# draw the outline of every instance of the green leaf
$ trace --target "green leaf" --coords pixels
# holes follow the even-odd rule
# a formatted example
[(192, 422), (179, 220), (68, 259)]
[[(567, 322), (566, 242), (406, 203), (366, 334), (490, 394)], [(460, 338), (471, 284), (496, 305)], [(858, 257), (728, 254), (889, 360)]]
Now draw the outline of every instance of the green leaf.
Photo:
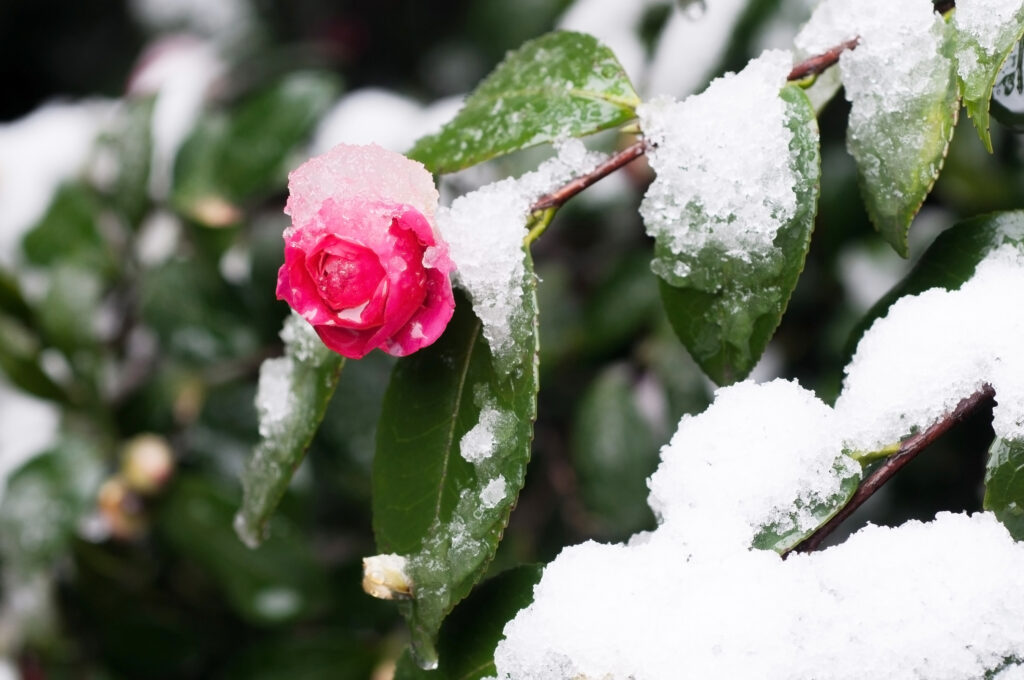
[(323, 418), (328, 403), (337, 385), (345, 359), (325, 347), (310, 326), (293, 313), (286, 321), (281, 335), (285, 343), (285, 356), (264, 361), (261, 367), (257, 406), (260, 418), (259, 428), (261, 439), (247, 465), (242, 477), (244, 492), (243, 502), (235, 518), (235, 528), (239, 538), (250, 547), (256, 547), (267, 536), (267, 523), (286, 490)]
[[(861, 470), (856, 467), (856, 471), (843, 477), (838, 492), (824, 499), (816, 499), (809, 502), (805, 499), (798, 498), (791, 506), (792, 510), (783, 521), (773, 523), (763, 527), (755, 537), (753, 543), (754, 549), (773, 550), (781, 554), (794, 547), (828, 521), (847, 504), (857, 490), (862, 478)], [(802, 521), (806, 516), (815, 519), (815, 526), (805, 531), (799, 531), (798, 520)], [(843, 467), (837, 460), (834, 468), (840, 475)]]
[(467, 99), (462, 109), (440, 132), (419, 139), (408, 155), (435, 173), (453, 172), (498, 156), (539, 144), (569, 137), (579, 137), (626, 123), (635, 117), (635, 109), (640, 101), (623, 69), (611, 51), (590, 35), (559, 30), (528, 42), (507, 56)]
[[(943, 60), (948, 66), (948, 72), (933, 75), (929, 81), (934, 87), (929, 91), (899, 99), (893, 94), (885, 95), (895, 100), (887, 103), (887, 110), (876, 110), (866, 119), (851, 118), (847, 133), (847, 146), (857, 163), (861, 193), (870, 219), (883, 238), (904, 258), (909, 255), (908, 236), (910, 225), (939, 175), (954, 131), (959, 111), (958, 87), (953, 59)], [(952, 40), (946, 40), (943, 49), (947, 54), (952, 51)]]
[(22, 248), (28, 263), (44, 267), (60, 264), (74, 264), (93, 271), (97, 274), (110, 276), (115, 270), (115, 257), (100, 232), (97, 225), (100, 208), (96, 197), (92, 190), (81, 184), (66, 184), (59, 189), (42, 219), (23, 237)]
[(977, 266), (989, 253), (1005, 244), (1024, 245), (1024, 211), (1011, 211), (978, 216), (958, 223), (939, 235), (924, 253), (909, 274), (874, 305), (853, 330), (847, 343), (845, 353), (848, 359), (852, 356), (860, 339), (875, 320), (885, 315), (892, 304), (904, 296), (917, 294), (934, 287), (950, 290), (957, 289), (972, 277)]
[(212, 482), (209, 478), (185, 474), (177, 478), (161, 504), (157, 527), (164, 538), (179, 552), (196, 564), (217, 583), (235, 610), (249, 621), (257, 624), (272, 625), (296, 620), (322, 608), (327, 598), (328, 586), (325, 573), (315, 561), (309, 550), (309, 537), (300, 536), (283, 521), (277, 522), (275, 535), (257, 550), (250, 550), (238, 542), (232, 534), (231, 519), (237, 503), (236, 495)]
[(617, 364), (604, 370), (582, 396), (573, 426), (572, 449), (574, 467), (578, 476), (579, 488), (587, 508), (596, 515), (600, 526), (615, 539), (625, 539), (639, 531), (654, 528), (654, 517), (647, 503), (648, 492), (647, 479), (659, 464), (658, 447), (649, 424), (640, 413), (627, 365)]
[(820, 160), (816, 120), (810, 102), (800, 88), (788, 85), (779, 92), (785, 103), (787, 125), (793, 133), (790, 149), (790, 163), (797, 177), (795, 215), (776, 233), (774, 254), (748, 262), (729, 256), (718, 246), (710, 245), (698, 252), (674, 255), (667, 244), (656, 244), (656, 259), (659, 270), (672, 272), (676, 261), (687, 269), (687, 275), (676, 277), (671, 284), (659, 278), (662, 302), (673, 329), (704, 372), (720, 385), (744, 379), (754, 367), (778, 326), (803, 267), (811, 236), (817, 206)]
[(398, 362), (384, 400), (378, 431), (373, 480), (373, 512), (378, 551), (407, 556), (407, 575), (411, 578), (414, 598), (400, 605), (410, 625), (416, 659), (425, 667), (437, 662), (434, 640), (443, 619), (483, 575), (496, 550), (511, 511), (523, 483), (530, 452), (538, 386), (535, 279), (530, 258), (526, 257), (524, 304), (529, 321), (523, 331), (529, 341), (515, 346), (519, 367), (507, 373), (499, 369), (482, 334), (481, 325), (464, 296), (458, 295), (455, 315), (444, 334), (436, 344)]
[(984, 509), (994, 512), (999, 520), (1005, 525), (1015, 540), (1024, 540), (1024, 440), (1011, 440), (996, 438), (990, 447), (985, 479)]
[(173, 200), (180, 210), (201, 223), (211, 226), (223, 226), (240, 221), (240, 204), (263, 195), (284, 183), (290, 155), (306, 137), (337, 95), (338, 83), (333, 75), (315, 72), (298, 72), (287, 76), (272, 86), (247, 98), (234, 111), (212, 114), (203, 120), (182, 147), (175, 165)]
[(495, 676), (494, 653), (498, 643), (502, 639), (504, 626), (522, 609), (532, 603), (534, 586), (540, 581), (543, 570), (542, 565), (523, 565), (503, 572), (487, 580), (457, 607), (445, 623), (439, 637), (440, 663), (434, 671), (425, 671), (417, 666), (408, 650), (399, 659), (394, 680), (476, 680)]
[(989, 108), (994, 86), (1001, 75), (1001, 68), (1024, 33), (1024, 6), (1005, 23), (1000, 25), (992, 24), (986, 28), (986, 41), (991, 45), (991, 49), (982, 46), (974, 33), (962, 30), (955, 14), (952, 24), (958, 73), (964, 104), (985, 147), (991, 153), (993, 149), (990, 135)]

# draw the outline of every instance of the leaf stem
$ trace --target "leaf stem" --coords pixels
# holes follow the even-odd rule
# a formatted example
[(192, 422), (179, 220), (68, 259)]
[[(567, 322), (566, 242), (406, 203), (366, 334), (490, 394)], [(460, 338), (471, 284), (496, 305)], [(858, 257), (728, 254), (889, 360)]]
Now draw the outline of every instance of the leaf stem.
[(818, 549), (823, 541), (847, 518), (902, 468), (955, 424), (992, 401), (996, 393), (990, 384), (985, 384), (979, 390), (960, 401), (952, 411), (926, 429), (903, 440), (897, 452), (878, 466), (860, 485), (848, 503), (828, 521), (800, 543), (782, 554), (783, 558), (793, 552), (810, 552)]
[(556, 211), (555, 206), (537, 211), (533, 211), (528, 226), (529, 230), (527, 235), (524, 239), (524, 246), (529, 247), (546, 229), (552, 220)]

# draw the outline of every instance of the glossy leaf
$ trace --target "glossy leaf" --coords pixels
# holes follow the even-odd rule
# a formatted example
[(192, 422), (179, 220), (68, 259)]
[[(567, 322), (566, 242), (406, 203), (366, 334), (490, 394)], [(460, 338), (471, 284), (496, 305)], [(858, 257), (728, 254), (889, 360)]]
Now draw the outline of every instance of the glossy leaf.
[(178, 208), (201, 223), (211, 226), (225, 226), (241, 220), (240, 208), (243, 202), (260, 196), (284, 181), (290, 155), (306, 137), (337, 95), (339, 85), (333, 76), (315, 72), (297, 72), (289, 75), (274, 85), (247, 98), (234, 111), (212, 114), (202, 121), (182, 147), (175, 166), (173, 199)]
[[(804, 499), (796, 499), (792, 506), (793, 510), (789, 515), (785, 524), (776, 522), (762, 528), (753, 541), (753, 548), (765, 550), (773, 550), (781, 554), (798, 544), (831, 518), (849, 502), (861, 482), (862, 475), (859, 471), (843, 478), (838, 492), (826, 499), (808, 502)], [(798, 516), (804, 517), (809, 516), (815, 520), (814, 527), (806, 531), (799, 531), (796, 522)], [(842, 468), (837, 465), (836, 471)]]
[(285, 342), (285, 355), (264, 361), (260, 370), (260, 385), (257, 397), (261, 439), (247, 465), (242, 477), (244, 492), (242, 504), (235, 518), (235, 528), (238, 535), (249, 547), (257, 547), (267, 535), (269, 519), (283, 496), (294, 473), (301, 462), (322, 420), (329, 401), (337, 385), (344, 359), (324, 346), (310, 326), (294, 313), (286, 321), (281, 334)]
[(462, 109), (441, 131), (418, 140), (408, 155), (422, 162), (434, 173), (449, 173), (513, 151), (564, 138), (582, 136), (623, 124), (635, 117), (634, 109), (640, 102), (627, 75), (611, 51), (590, 35), (560, 30), (530, 41), (507, 56), (467, 99)]
[[(790, 163), (797, 177), (795, 215), (777, 232), (774, 243), (776, 253), (749, 263), (723, 255), (720, 249), (711, 246), (696, 254), (687, 254), (688, 275), (680, 278), (678, 287), (659, 279), (663, 305), (674, 330), (704, 372), (718, 384), (731, 383), (746, 377), (758, 361), (779, 323), (804, 265), (816, 214), (820, 165), (818, 132), (814, 112), (806, 96), (798, 87), (786, 86), (780, 94), (786, 105), (787, 126), (794, 132), (790, 147)], [(657, 244), (656, 256), (661, 263), (675, 257), (666, 245)]]
[(972, 277), (977, 266), (989, 253), (1005, 244), (1024, 245), (1024, 211), (1012, 211), (979, 216), (961, 222), (941, 233), (924, 253), (909, 274), (874, 305), (852, 331), (846, 347), (847, 358), (851, 357), (860, 339), (875, 320), (885, 315), (890, 307), (901, 297), (917, 294), (934, 287), (955, 290)]
[(983, 505), (985, 509), (994, 512), (1016, 540), (1024, 540), (1024, 440), (1011, 440), (996, 438), (990, 448), (985, 477), (985, 491)]
[[(400, 554), (408, 557), (407, 572), (412, 579), (414, 598), (401, 606), (409, 622), (417, 660), (425, 667), (437, 662), (434, 640), (444, 618), (482, 576), (494, 555), (523, 482), (530, 453), (538, 385), (535, 286), (531, 260), (527, 256), (524, 301), (529, 325), (519, 329), (529, 342), (515, 346), (519, 366), (508, 373), (498, 370), (470, 305), (460, 294), (455, 315), (442, 337), (433, 346), (398, 361), (385, 397), (378, 429), (373, 482), (374, 527), (379, 552)], [(475, 463), (462, 456), (476, 451)]]
[(522, 609), (532, 603), (534, 586), (539, 582), (543, 569), (541, 565), (523, 565), (501, 573), (485, 581), (455, 609), (442, 628), (439, 638), (440, 663), (435, 670), (425, 671), (417, 666), (408, 650), (400, 657), (395, 674), (395, 680), (476, 680), (495, 676), (494, 653), (498, 643), (503, 637), (504, 626)]
[(233, 538), (231, 520), (238, 497), (208, 479), (195, 475), (183, 475), (174, 481), (162, 503), (158, 526), (160, 533), (180, 554), (184, 555), (216, 582), (234, 609), (247, 620), (256, 624), (269, 625), (293, 621), (321, 608), (328, 587), (325, 574), (313, 559), (307, 539), (298, 535), (283, 522), (279, 523), (275, 535), (257, 550), (249, 550)]
[(962, 30), (955, 14), (952, 24), (954, 36), (958, 72), (964, 104), (982, 141), (989, 152), (993, 151), (990, 133), (989, 108), (994, 86), (1003, 74), (1001, 68), (1024, 33), (1024, 6), (1003, 25), (991, 25), (986, 32), (986, 41), (991, 43), (991, 49), (982, 46), (976, 36), (969, 31)]
[[(947, 72), (933, 75), (929, 82), (935, 87), (925, 93), (915, 93), (889, 103), (888, 110), (876, 111), (861, 124), (852, 119), (847, 131), (847, 146), (857, 163), (861, 193), (870, 219), (883, 238), (904, 258), (909, 255), (908, 236), (910, 225), (939, 175), (955, 128), (959, 110), (958, 85), (952, 58), (942, 61), (949, 66)], [(951, 40), (946, 40), (944, 51), (952, 52)]]
[(580, 491), (587, 509), (595, 515), (599, 526), (616, 539), (627, 539), (632, 533), (654, 528), (654, 517), (647, 503), (648, 493), (647, 478), (653, 473), (659, 461), (658, 448), (649, 424), (639, 410), (634, 386), (626, 365), (612, 365), (600, 374), (583, 394), (575, 417), (572, 440), (572, 454)]

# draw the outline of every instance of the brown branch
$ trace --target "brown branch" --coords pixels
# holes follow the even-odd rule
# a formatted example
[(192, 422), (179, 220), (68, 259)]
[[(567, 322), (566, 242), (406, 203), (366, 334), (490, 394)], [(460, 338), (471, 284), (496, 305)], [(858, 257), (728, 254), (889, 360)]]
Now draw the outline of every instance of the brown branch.
[(572, 197), (599, 180), (631, 162), (645, 153), (647, 144), (641, 139), (612, 156), (588, 173), (574, 179), (558, 189), (540, 198), (531, 208), (531, 212), (537, 212), (555, 207), (559, 207)]
[(800, 543), (782, 554), (784, 558), (791, 552), (810, 552), (819, 548), (821, 543), (847, 518), (902, 468), (955, 424), (984, 405), (989, 404), (995, 395), (993, 388), (986, 383), (982, 388), (959, 402), (954, 410), (926, 429), (905, 439), (901, 444), (897, 452), (883, 462), (862, 482), (848, 503), (833, 517)]
[(801, 80), (811, 75), (818, 75), (838, 62), (840, 56), (844, 51), (855, 49), (859, 42), (859, 37), (855, 37), (821, 54), (810, 57), (795, 65), (787, 77), (788, 81), (796, 81)]

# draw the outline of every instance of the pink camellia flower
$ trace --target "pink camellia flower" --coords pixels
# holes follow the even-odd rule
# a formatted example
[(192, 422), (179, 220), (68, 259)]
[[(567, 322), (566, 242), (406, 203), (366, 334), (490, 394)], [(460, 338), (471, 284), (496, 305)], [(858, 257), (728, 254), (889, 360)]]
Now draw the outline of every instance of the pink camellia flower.
[(349, 358), (361, 358), (376, 347), (394, 356), (405, 356), (434, 342), (442, 334), (455, 309), (449, 274), (453, 267), (433, 220), (439, 197), (431, 176), (421, 164), (375, 145), (355, 146), (342, 144), (304, 163), (289, 175), (289, 197), (285, 210), (292, 218), (292, 225), (284, 231), (285, 261), (278, 274), (277, 295), (311, 324), (327, 347)]

